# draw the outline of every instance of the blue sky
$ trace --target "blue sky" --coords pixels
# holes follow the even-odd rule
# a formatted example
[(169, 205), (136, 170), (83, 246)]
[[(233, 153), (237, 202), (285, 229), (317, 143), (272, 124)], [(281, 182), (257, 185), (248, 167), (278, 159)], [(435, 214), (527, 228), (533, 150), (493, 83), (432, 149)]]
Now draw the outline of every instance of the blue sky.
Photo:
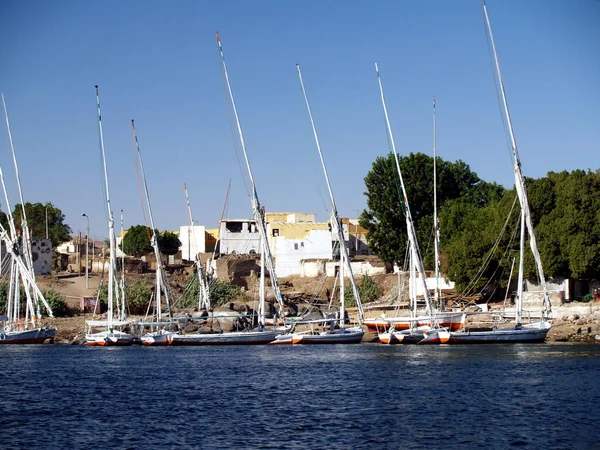
[[(195, 221), (208, 227), (217, 227), (229, 179), (233, 180), (226, 217), (251, 217), (251, 208), (232, 140), (214, 32), (220, 33), (260, 200), (268, 211), (314, 212), (320, 221), (327, 220), (329, 206), (326, 187), (294, 65), (300, 63), (340, 215), (354, 217), (366, 206), (363, 179), (375, 158), (389, 152), (373, 63), (379, 64), (399, 154), (432, 151), (431, 97), (437, 97), (438, 153), (445, 160), (463, 159), (482, 179), (513, 187), (513, 173), (499, 114), (479, 0), (327, 1), (68, 1), (3, 0), (0, 4), (0, 88), (6, 99), (26, 202), (51, 202), (63, 210), (73, 231), (86, 229), (82, 211), (89, 215), (92, 236), (107, 236), (96, 118), (94, 85), (99, 84), (112, 203), (116, 213), (123, 208), (125, 227), (143, 223), (130, 126), (135, 118), (157, 229), (176, 229), (188, 223), (182, 184), (187, 183)], [(525, 175), (538, 178), (550, 171), (599, 168), (600, 155), (600, 2), (595, 0), (487, 0)], [(1, 125), (0, 159), (13, 205), (19, 201), (5, 125)]]

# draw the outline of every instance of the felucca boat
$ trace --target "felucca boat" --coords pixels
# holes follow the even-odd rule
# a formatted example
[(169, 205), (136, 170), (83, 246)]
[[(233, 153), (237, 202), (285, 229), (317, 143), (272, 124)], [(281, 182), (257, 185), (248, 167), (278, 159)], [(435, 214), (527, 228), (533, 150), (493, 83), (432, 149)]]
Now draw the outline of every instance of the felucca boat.
[[(422, 344), (438, 344), (442, 343), (455, 344), (488, 343), (517, 343), (524, 342), (529, 343), (544, 342), (551, 325), (551, 304), (546, 285), (545, 277), (532, 223), (530, 209), (524, 177), (522, 173), (520, 160), (507, 101), (505, 90), (486, 4), (482, 1), (483, 15), (496, 70), (496, 75), (502, 100), (504, 116), (506, 120), (513, 158), (513, 168), (515, 179), (515, 185), (521, 208), (521, 226), (520, 255), (518, 279), (518, 288), (515, 309), (515, 321), (514, 326), (507, 328), (494, 328), (488, 331), (472, 331), (464, 329), (460, 331), (438, 330), (427, 332)], [(523, 302), (523, 269), (526, 228), (530, 239), (530, 246), (536, 265), (537, 273), (543, 289), (544, 303), (541, 320), (524, 325), (522, 312)]]
[[(409, 244), (410, 257), (411, 285), (415, 287), (411, 302), (411, 317), (403, 318), (393, 322), (389, 321), (390, 325), (387, 331), (379, 334), (380, 342), (389, 344), (394, 343), (415, 343), (422, 339), (424, 330), (439, 328), (439, 323), (433, 309), (429, 289), (427, 285), (424, 268), (420, 254), (415, 230), (402, 173), (389, 118), (379, 71), (378, 64), (375, 64), (376, 73), (380, 92), (381, 101), (385, 118), (388, 140), (394, 156), (402, 194)], [(427, 315), (420, 320), (416, 318), (416, 274), (417, 270), (422, 284)], [(394, 329), (395, 323), (409, 325), (405, 330)]]
[[(0, 167), (0, 178), (5, 198), (9, 231), (0, 224), (0, 238), (5, 246), (6, 256), (10, 268), (9, 272), (10, 276), (6, 315), (0, 316), (0, 344), (33, 344), (42, 343), (48, 340), (53, 341), (56, 334), (55, 328), (42, 325), (41, 305), (43, 305), (48, 315), (53, 318), (53, 313), (44, 296), (37, 286), (33, 266), (33, 255), (31, 247), (31, 233), (28, 226), (17, 162), (4, 95), (2, 94), (3, 107), (15, 170), (19, 193), (21, 202), (22, 230), (21, 236), (18, 235), (12, 214), (3, 175)], [(21, 303), (21, 293), (25, 292), (25, 305)]]
[[(185, 333), (172, 335), (169, 341), (170, 345), (241, 345), (268, 344), (285, 331), (285, 328), (275, 328), (267, 329), (265, 325), (265, 264), (268, 268), (276, 299), (279, 306), (279, 313), (283, 316), (283, 302), (267, 237), (264, 215), (260, 204), (249, 160), (238, 114), (230, 83), (219, 34), (217, 32), (216, 36), (222, 68), (236, 122), (237, 129), (251, 184), (252, 194), (251, 202), (255, 221), (260, 235), (261, 243), (261, 268), (258, 311), (257, 318), (258, 325), (256, 329), (215, 333)], [(219, 316), (205, 317), (201, 319), (213, 318), (218, 320)]]
[[(441, 299), (439, 285), (439, 231), (437, 219), (437, 203), (436, 132), (435, 97), (433, 101), (433, 142), (434, 164), (434, 192), (435, 274), (434, 301), (432, 305), (428, 288), (425, 279), (425, 275), (412, 220), (409, 204), (404, 185), (387, 110), (378, 66), (376, 63), (376, 71), (384, 113), (386, 119), (387, 131), (395, 158), (403, 195), (406, 214), (407, 232), (409, 239), (408, 248), (409, 258), (409, 293), (410, 317), (373, 318), (368, 324), (369, 330), (377, 332), (380, 342), (385, 344), (408, 343), (413, 344), (422, 340), (424, 331), (431, 330), (433, 326), (456, 330), (463, 327), (465, 319), (465, 313), (453, 311), (441, 311)], [(427, 311), (425, 315), (418, 315), (417, 300), (417, 270), (423, 282)]]
[[(154, 253), (157, 266), (156, 270), (154, 304), (153, 320), (148, 321), (144, 320), (137, 323), (138, 328), (143, 329), (149, 328), (149, 331), (143, 334), (140, 338), (142, 344), (148, 346), (161, 346), (168, 345), (172, 334), (177, 333), (171, 329), (178, 324), (171, 322), (171, 310), (168, 285), (166, 281), (162, 259), (162, 255), (158, 246), (158, 240), (154, 223), (144, 166), (137, 135), (134, 120), (132, 120), (132, 137), (137, 156), (137, 161), (141, 170), (147, 209), (152, 231), (152, 235), (150, 240)], [(164, 295), (167, 319), (163, 321), (163, 315), (162, 311), (163, 305), (162, 299)]]
[[(108, 217), (109, 239), (110, 251), (108, 273), (108, 288), (107, 297), (108, 307), (106, 320), (86, 320), (87, 328), (86, 341), (89, 346), (121, 346), (132, 345), (135, 339), (134, 335), (122, 330), (126, 327), (131, 326), (131, 322), (126, 319), (124, 299), (123, 291), (124, 285), (120, 287), (116, 277), (116, 238), (114, 228), (114, 218), (111, 206), (103, 134), (98, 87), (96, 85), (96, 98), (100, 145), (104, 176), (104, 184)], [(114, 302), (117, 303), (117, 313), (115, 317)]]
[[(337, 210), (334, 197), (314, 121), (303, 81), (299, 64), (297, 67), (297, 71), (310, 120), (316, 145), (327, 184), (331, 203), (331, 217), (332, 231), (336, 232), (340, 250), (340, 259), (339, 272), (340, 286), (339, 291), (340, 299), (339, 316), (338, 320), (333, 319), (325, 320), (320, 319), (315, 321), (296, 321), (293, 325), (294, 329), (284, 335), (279, 336), (273, 344), (341, 344), (360, 343), (364, 335), (364, 331), (361, 326), (353, 327), (346, 327), (345, 298), (345, 273), (346, 269), (351, 283), (359, 314), (359, 321), (363, 321), (364, 315), (360, 295), (355, 282), (349, 259), (341, 222)], [(330, 325), (328, 330), (317, 332), (312, 328), (313, 324), (324, 324)], [(312, 327), (309, 331), (301, 332), (294, 331), (296, 326), (303, 323)]]

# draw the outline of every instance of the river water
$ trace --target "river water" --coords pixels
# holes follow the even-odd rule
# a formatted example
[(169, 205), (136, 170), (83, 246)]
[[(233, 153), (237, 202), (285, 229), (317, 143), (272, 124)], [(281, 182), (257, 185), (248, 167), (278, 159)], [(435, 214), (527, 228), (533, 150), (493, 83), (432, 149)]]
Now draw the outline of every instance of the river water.
[(534, 345), (426, 346), (386, 346), (378, 344), (311, 346), (195, 347), (146, 347), (96, 348), (56, 345), (22, 346), (0, 345), (0, 448), (138, 449), (231, 448), (303, 449), (307, 448), (450, 449), (463, 448), (600, 449), (600, 345), (550, 343)]

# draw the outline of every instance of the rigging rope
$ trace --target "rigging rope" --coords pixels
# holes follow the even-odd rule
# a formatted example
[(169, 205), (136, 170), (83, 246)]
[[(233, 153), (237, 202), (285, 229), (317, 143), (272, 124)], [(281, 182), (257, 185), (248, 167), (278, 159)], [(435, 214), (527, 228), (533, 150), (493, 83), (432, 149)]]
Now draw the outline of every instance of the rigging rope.
[(505, 232), (507, 227), (516, 203), (518, 199), (516, 195), (508, 215), (498, 237), (491, 250), (489, 251), (475, 277), (469, 284), (465, 289), (459, 298), (461, 299), (466, 297), (470, 295), (474, 292), (475, 285), (483, 275), (488, 266), (491, 261), (492, 257), (500, 243), (501, 239)]

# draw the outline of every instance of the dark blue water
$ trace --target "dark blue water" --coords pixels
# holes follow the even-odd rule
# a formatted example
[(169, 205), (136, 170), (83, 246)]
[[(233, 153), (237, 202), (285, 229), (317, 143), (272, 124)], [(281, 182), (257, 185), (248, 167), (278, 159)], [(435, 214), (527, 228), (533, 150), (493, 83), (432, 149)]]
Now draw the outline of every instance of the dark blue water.
[(373, 344), (304, 347), (270, 346), (242, 347), (89, 348), (82, 346), (0, 346), (0, 448), (140, 449), (197, 448), (377, 448), (454, 449), (459, 448), (600, 449), (600, 345), (563, 344), (475, 346), (387, 346)]

